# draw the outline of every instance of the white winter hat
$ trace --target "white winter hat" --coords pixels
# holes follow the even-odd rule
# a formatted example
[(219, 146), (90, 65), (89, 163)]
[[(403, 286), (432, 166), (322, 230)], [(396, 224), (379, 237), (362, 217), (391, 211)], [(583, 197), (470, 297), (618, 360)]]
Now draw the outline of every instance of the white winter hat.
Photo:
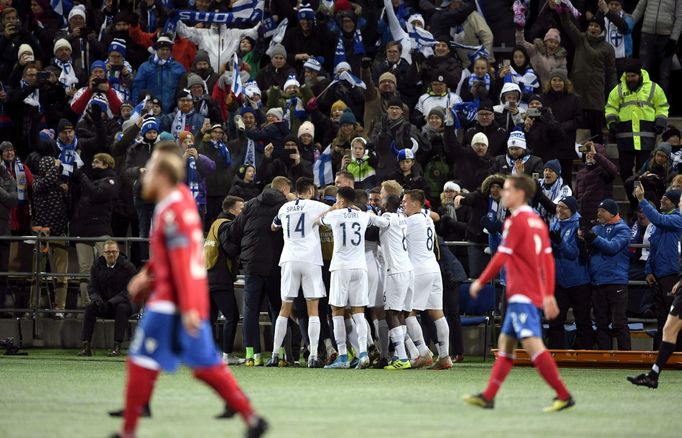
[(452, 191), (461, 192), (461, 188), (459, 184), (458, 184), (453, 181), (449, 181), (445, 183), (443, 187), (443, 191), (447, 191), (452, 190)]
[(475, 144), (479, 143), (484, 144), (489, 147), (489, 141), (487, 137), (484, 133), (480, 132), (474, 135), (471, 141), (471, 145), (473, 146)]
[(299, 138), (304, 134), (308, 134), (314, 137), (315, 133), (315, 128), (313, 124), (309, 121), (304, 121), (300, 126), (298, 130), (298, 138)]
[(300, 87), (300, 82), (297, 80), (295, 75), (291, 74), (288, 78), (284, 85), (283, 90), (286, 91), (289, 87), (293, 86)]
[(86, 13), (85, 6), (81, 5), (75, 5), (71, 10), (68, 15), (69, 20), (75, 16), (81, 16), (85, 21), (86, 17)]
[(72, 51), (72, 47), (70, 43), (65, 39), (61, 38), (54, 43), (53, 54), (55, 54), (56, 56), (57, 51), (62, 48), (67, 48)]
[(519, 147), (523, 149), (527, 149), (525, 134), (521, 131), (512, 131), (509, 136), (507, 143), (507, 148), (514, 147)]

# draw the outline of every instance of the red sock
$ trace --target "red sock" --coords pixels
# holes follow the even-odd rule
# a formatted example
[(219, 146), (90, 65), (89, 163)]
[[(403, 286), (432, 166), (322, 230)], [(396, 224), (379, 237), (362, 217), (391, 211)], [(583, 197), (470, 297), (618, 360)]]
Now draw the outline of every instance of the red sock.
[(482, 394), (486, 400), (493, 400), (500, 387), (513, 367), (513, 358), (502, 353), (499, 353), (491, 372), (488, 385)]
[(247, 424), (250, 422), (254, 415), (254, 412), (249, 401), (226, 366), (223, 364), (208, 368), (199, 368), (193, 370), (194, 376), (203, 381), (214, 389), (230, 408), (239, 413)]
[(124, 416), (123, 435), (134, 435), (138, 420), (144, 405), (149, 402), (159, 371), (150, 369), (144, 368), (128, 360), (128, 370), (126, 394), (126, 403)]
[(557, 393), (557, 397), (561, 400), (567, 400), (570, 395), (561, 378), (558, 369), (554, 360), (550, 353), (546, 350), (536, 356), (533, 360), (534, 365), (543, 378)]

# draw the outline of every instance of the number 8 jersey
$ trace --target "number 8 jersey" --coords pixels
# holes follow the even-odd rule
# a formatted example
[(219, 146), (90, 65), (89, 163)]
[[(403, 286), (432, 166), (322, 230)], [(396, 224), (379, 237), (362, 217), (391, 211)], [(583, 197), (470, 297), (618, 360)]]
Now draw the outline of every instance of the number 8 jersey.
[(434, 251), (434, 247), (437, 238), (433, 221), (424, 211), (412, 215), (407, 218), (407, 246), (410, 260), (413, 266), (419, 270), (414, 274), (440, 273), (440, 268)]
[(322, 224), (328, 226), (332, 229), (334, 240), (333, 254), (330, 266), (330, 271), (353, 269), (367, 270), (365, 254), (365, 232), (369, 223), (373, 224), (381, 228), (385, 228), (388, 224), (388, 221), (376, 216), (357, 210), (349, 208), (333, 210), (320, 219)]

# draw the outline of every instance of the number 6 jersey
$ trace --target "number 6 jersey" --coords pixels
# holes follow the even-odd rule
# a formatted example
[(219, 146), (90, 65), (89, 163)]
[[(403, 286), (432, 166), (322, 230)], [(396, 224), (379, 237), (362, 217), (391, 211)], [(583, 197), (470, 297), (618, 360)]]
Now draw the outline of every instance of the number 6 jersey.
[(382, 218), (357, 210), (346, 208), (332, 211), (326, 214), (321, 220), (322, 224), (328, 226), (332, 229), (334, 240), (333, 254), (330, 266), (330, 271), (353, 269), (367, 270), (365, 254), (365, 232), (367, 227), (370, 223), (381, 228), (388, 226), (388, 221)]
[(407, 223), (406, 218), (403, 214), (386, 212), (382, 215), (382, 219), (386, 220), (389, 225), (380, 231), (380, 241), (384, 256), (386, 274), (389, 275), (412, 271), (413, 267), (408, 254), (407, 239)]

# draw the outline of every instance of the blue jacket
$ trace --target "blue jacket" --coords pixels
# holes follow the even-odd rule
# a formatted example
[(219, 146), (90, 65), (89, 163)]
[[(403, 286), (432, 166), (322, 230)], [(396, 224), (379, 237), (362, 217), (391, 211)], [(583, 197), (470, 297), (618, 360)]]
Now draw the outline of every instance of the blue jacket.
[(568, 288), (585, 285), (590, 283), (590, 279), (586, 254), (583, 241), (576, 236), (580, 225), (579, 221), (581, 217), (579, 213), (575, 213), (568, 219), (560, 221), (554, 221), (551, 225), (551, 231), (561, 231), (562, 242), (558, 245), (552, 242), (552, 249), (554, 254), (556, 267), (556, 285), (562, 288)]
[(655, 227), (655, 229), (650, 238), (650, 251), (645, 268), (645, 274), (654, 274), (655, 277), (660, 278), (672, 275), (678, 275), (680, 272), (679, 249), (679, 242), (682, 235), (682, 217), (678, 209), (673, 210), (670, 214), (662, 214), (657, 211), (655, 207), (648, 202), (644, 201), (639, 204), (641, 209), (644, 214)]
[(140, 96), (143, 91), (148, 91), (155, 97), (159, 98), (163, 104), (162, 113), (169, 113), (175, 106), (177, 87), (178, 82), (180, 78), (185, 72), (184, 66), (171, 58), (163, 65), (159, 65), (154, 62), (154, 55), (149, 60), (143, 63), (138, 70), (133, 83), (132, 97), (132, 101), (136, 103), (140, 101)]
[[(195, 139), (200, 139), (204, 136), (201, 133), (201, 128), (204, 122), (205, 117), (197, 111), (192, 110), (186, 117), (185, 126), (189, 126), (191, 132)], [(164, 109), (165, 114), (160, 118), (159, 125), (160, 132), (166, 131), (171, 133), (177, 137), (180, 131), (184, 130), (184, 127), (178, 131), (174, 132), (174, 123), (179, 110), (168, 112)]]
[(614, 224), (597, 225), (591, 230), (598, 235), (592, 243), (591, 248), (591, 256), (589, 264), (590, 277), (593, 285), (624, 285), (628, 283), (629, 263), (629, 254), (628, 247), (630, 240), (630, 229), (622, 219)]

